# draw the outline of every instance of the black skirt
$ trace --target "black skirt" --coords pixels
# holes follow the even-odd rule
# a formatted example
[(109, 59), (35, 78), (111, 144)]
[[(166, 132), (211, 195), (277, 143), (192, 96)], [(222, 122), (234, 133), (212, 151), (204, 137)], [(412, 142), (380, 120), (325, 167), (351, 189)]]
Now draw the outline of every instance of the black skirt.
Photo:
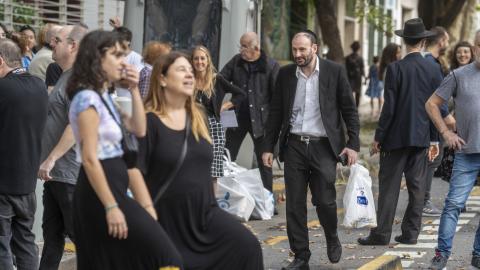
[(104, 207), (92, 187), (82, 166), (79, 175), (74, 197), (74, 229), (76, 237), (77, 263), (77, 270), (96, 269), (102, 270), (137, 269), (160, 269), (167, 266), (179, 267), (174, 269), (183, 269), (180, 255), (160, 225), (134, 200), (127, 196), (128, 180), (127, 168), (123, 159), (119, 158), (100, 160), (106, 176), (108, 184), (121, 210), (125, 216), (128, 228), (128, 239), (120, 240), (109, 235)]

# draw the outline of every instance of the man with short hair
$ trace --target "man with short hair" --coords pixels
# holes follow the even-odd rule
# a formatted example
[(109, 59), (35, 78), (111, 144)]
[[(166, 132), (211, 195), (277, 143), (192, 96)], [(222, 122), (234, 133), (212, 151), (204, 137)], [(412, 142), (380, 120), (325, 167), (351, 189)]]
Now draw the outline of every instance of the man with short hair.
[(40, 265), (40, 270), (58, 269), (63, 253), (66, 234), (74, 242), (72, 212), (72, 200), (80, 164), (76, 160), (74, 146), (75, 141), (72, 130), (69, 124), (68, 115), (70, 103), (65, 91), (66, 85), (70, 76), (72, 67), (77, 55), (80, 42), (87, 31), (83, 26), (64, 26), (55, 36), (56, 45), (53, 51), (53, 56), (58, 64), (64, 71), (49, 96), (48, 114), (45, 131), (42, 138), (42, 163), (38, 172), (39, 178), (45, 181), (44, 185), (43, 198), (44, 209), (42, 226), (43, 230), (44, 245)]
[[(428, 38), (427, 37), (426, 52), (424, 53), (424, 57), (435, 65), (440, 72), (436, 72), (438, 79), (434, 81), (433, 89), (437, 89), (443, 79), (443, 69), (439, 59), (439, 57), (445, 54), (449, 44), (449, 36), (446, 30), (443, 27), (437, 26), (430, 29), (430, 30), (434, 35)], [(439, 140), (439, 153), (437, 157), (431, 161), (428, 162), (428, 166), (426, 180), (426, 186), (423, 211), (423, 216), (440, 216), (441, 212), (431, 201), (431, 187), (435, 170), (437, 169), (441, 162), (443, 155), (443, 144), (440, 137)], [(441, 108), (442, 116), (450, 126), (455, 126), (455, 120), (452, 115), (449, 114), (447, 103), (444, 103)]]
[(360, 56), (359, 52), (361, 48), (359, 41), (354, 41), (350, 46), (352, 53), (348, 55), (345, 59), (345, 65), (349, 82), (355, 97), (356, 106), (358, 107), (360, 103), (361, 95), (362, 78), (365, 77), (364, 66), (364, 59)]
[(113, 32), (117, 33), (120, 37), (120, 41), (123, 42), (126, 48), (126, 53), (125, 62), (128, 64), (134, 65), (139, 73), (142, 69), (143, 69), (144, 65), (142, 57), (140, 54), (131, 49), (132, 34), (131, 30), (126, 27), (122, 26), (116, 28), (114, 28)]
[(61, 28), (61, 26), (54, 24), (50, 24), (45, 34), (45, 44), (42, 44), (42, 48), (36, 53), (31, 62), (29, 68), (29, 73), (33, 75), (38, 77), (44, 81), (45, 81), (46, 77), (47, 66), (55, 61), (52, 57), (52, 51), (55, 46), (55, 37), (57, 33)]
[(279, 69), (278, 63), (273, 59), (267, 56), (264, 51), (260, 49), (260, 40), (257, 34), (253, 32), (247, 32), (240, 37), (240, 53), (234, 56), (224, 67), (221, 72), (225, 78), (245, 91), (248, 97), (235, 109), (238, 123), (238, 127), (227, 129), (226, 138), (226, 147), (231, 153), (232, 160), (236, 160), (241, 145), (248, 132), (252, 138), (254, 145), (254, 150), (261, 175), (263, 186), (270, 191), (272, 191), (272, 169), (265, 166), (262, 162), (262, 151), (264, 140), (265, 124), (266, 126), (269, 110), (269, 106), (274, 90), (276, 77)]
[(388, 65), (385, 78), (385, 101), (372, 145), (372, 153), (380, 153), (379, 188), (377, 219), (377, 227), (372, 229), (367, 237), (359, 238), (358, 242), (362, 245), (388, 245), (390, 241), (399, 195), (402, 176), (405, 175), (409, 197), (408, 204), (403, 219), (401, 227), (402, 234), (395, 237), (395, 241), (405, 244), (416, 244), (421, 227), (423, 203), (425, 191), (428, 156), (433, 157), (438, 153), (438, 144), (431, 145), (431, 142), (438, 142), (438, 134), (429, 120), (424, 104), (434, 91), (433, 84), (438, 83), (440, 70), (431, 62), (424, 58), (421, 53), (425, 47), (426, 39), (434, 35), (431, 31), (426, 31), (423, 21), (419, 18), (406, 21), (403, 30), (396, 30), (395, 34), (402, 37), (406, 46), (407, 54), (404, 58)]
[(4, 39), (0, 41), (0, 138), (1, 142), (0, 147), (0, 270), (13, 270), (13, 254), (15, 257), (17, 270), (25, 270), (38, 269), (38, 249), (35, 243), (35, 236), (32, 231), (36, 206), (36, 196), (35, 191), (38, 167), (40, 163), (41, 137), (44, 130), (47, 113), (48, 97), (44, 82), (40, 79), (27, 73), (22, 66), (20, 49), (12, 40)]
[[(294, 261), (282, 270), (300, 270), (309, 269), (308, 262), (311, 255), (309, 247), (307, 220), (307, 190), (309, 186), (312, 196), (312, 203), (316, 208), (318, 218), (324, 230), (327, 246), (327, 256), (332, 263), (336, 263), (341, 259), (342, 248), (337, 231), (337, 213), (335, 179), (337, 163), (343, 155), (347, 166), (355, 163), (360, 146), (359, 137), (359, 120), (351, 89), (343, 66), (333, 62), (319, 58), (317, 54), (318, 48), (316, 35), (311, 31), (307, 30), (297, 33), (292, 40), (292, 52), (295, 63), (281, 68), (278, 74), (275, 90), (270, 107), (269, 121), (266, 126), (263, 160), (265, 166), (271, 167), (273, 162), (273, 151), (275, 144), (279, 139), (280, 158), (285, 164), (286, 207), (287, 231), (290, 247), (295, 256)], [(347, 130), (348, 140), (346, 140), (344, 124)]]
[[(455, 159), (448, 194), (445, 200), (445, 205), (441, 215), (438, 236), (438, 244), (430, 268), (435, 270), (444, 269), (450, 255), (459, 215), (467, 200), (472, 189), (476, 183), (477, 176), (480, 171), (480, 122), (479, 118), (480, 112), (480, 93), (477, 88), (480, 83), (480, 31), (476, 32), (473, 49), (475, 61), (451, 72), (444, 80), (425, 105), (427, 112), (442, 136), (447, 145), (455, 150)], [(441, 115), (439, 107), (453, 97), (455, 104), (455, 116), (457, 120), (456, 133), (449, 129)], [(480, 228), (477, 228), (473, 248), (471, 265), (480, 269)]]

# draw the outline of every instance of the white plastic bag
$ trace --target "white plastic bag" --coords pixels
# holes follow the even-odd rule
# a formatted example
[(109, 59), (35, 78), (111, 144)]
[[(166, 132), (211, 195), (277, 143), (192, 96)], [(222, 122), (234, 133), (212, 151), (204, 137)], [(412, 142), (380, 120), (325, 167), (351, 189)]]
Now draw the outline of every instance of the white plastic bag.
[(375, 207), (372, 191), (372, 181), (368, 170), (358, 163), (351, 166), (349, 180), (344, 195), (343, 202), (345, 209), (345, 214), (343, 224), (344, 226), (352, 228), (373, 227), (377, 226)]
[(273, 194), (264, 188), (259, 169), (252, 169), (246, 171), (240, 172), (233, 175), (234, 179), (236, 179), (250, 194), (253, 198), (255, 202), (255, 208), (252, 213), (252, 217), (256, 219), (267, 220), (271, 219), (273, 215), (274, 203)]
[(244, 221), (248, 221), (255, 206), (255, 201), (246, 189), (236, 180), (232, 177), (223, 177), (218, 179), (217, 184), (217, 192), (216, 197), (218, 204), (222, 209)]
[(232, 161), (231, 160), (230, 152), (225, 147), (225, 155), (223, 156), (224, 162), (223, 161), (224, 167), (224, 176), (228, 176), (236, 174), (242, 172), (249, 170), (248, 169), (244, 168)]

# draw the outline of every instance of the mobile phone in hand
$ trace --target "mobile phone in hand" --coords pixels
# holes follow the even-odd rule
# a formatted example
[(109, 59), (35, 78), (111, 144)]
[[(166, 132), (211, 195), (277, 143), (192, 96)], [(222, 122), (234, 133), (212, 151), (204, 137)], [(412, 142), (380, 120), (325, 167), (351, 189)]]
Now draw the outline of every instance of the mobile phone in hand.
[(348, 164), (348, 158), (346, 154), (341, 154), (343, 155), (339, 155), (339, 161), (342, 165), (343, 166), (347, 166)]

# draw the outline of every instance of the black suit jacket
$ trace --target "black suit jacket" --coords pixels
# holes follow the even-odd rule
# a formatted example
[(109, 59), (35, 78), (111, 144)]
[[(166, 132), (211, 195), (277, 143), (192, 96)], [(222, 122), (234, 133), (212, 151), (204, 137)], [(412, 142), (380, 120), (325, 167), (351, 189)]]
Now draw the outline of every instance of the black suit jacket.
[[(321, 116), (331, 146), (336, 156), (338, 156), (345, 146), (354, 150), (359, 151), (360, 146), (359, 137), (359, 119), (356, 106), (353, 97), (351, 89), (343, 66), (328, 60), (319, 59), (319, 99)], [(265, 152), (272, 152), (279, 137), (280, 150), (279, 157), (283, 162), (283, 153), (288, 141), (288, 137), (291, 126), (290, 122), (297, 84), (296, 70), (297, 66), (292, 64), (280, 68), (277, 78), (275, 90), (270, 105), (270, 113), (266, 127), (265, 142)], [(348, 142), (345, 136), (344, 122), (346, 125), (348, 136)]]
[(389, 151), (406, 147), (428, 147), (431, 141), (438, 141), (438, 134), (434, 126), (430, 121), (425, 108), (425, 104), (429, 97), (433, 94), (437, 87), (441, 82), (441, 72), (436, 65), (422, 56), (421, 53), (410, 53), (401, 60), (392, 63), (388, 65), (386, 73), (384, 90), (385, 101), (375, 135), (375, 140), (380, 143), (382, 151)]

